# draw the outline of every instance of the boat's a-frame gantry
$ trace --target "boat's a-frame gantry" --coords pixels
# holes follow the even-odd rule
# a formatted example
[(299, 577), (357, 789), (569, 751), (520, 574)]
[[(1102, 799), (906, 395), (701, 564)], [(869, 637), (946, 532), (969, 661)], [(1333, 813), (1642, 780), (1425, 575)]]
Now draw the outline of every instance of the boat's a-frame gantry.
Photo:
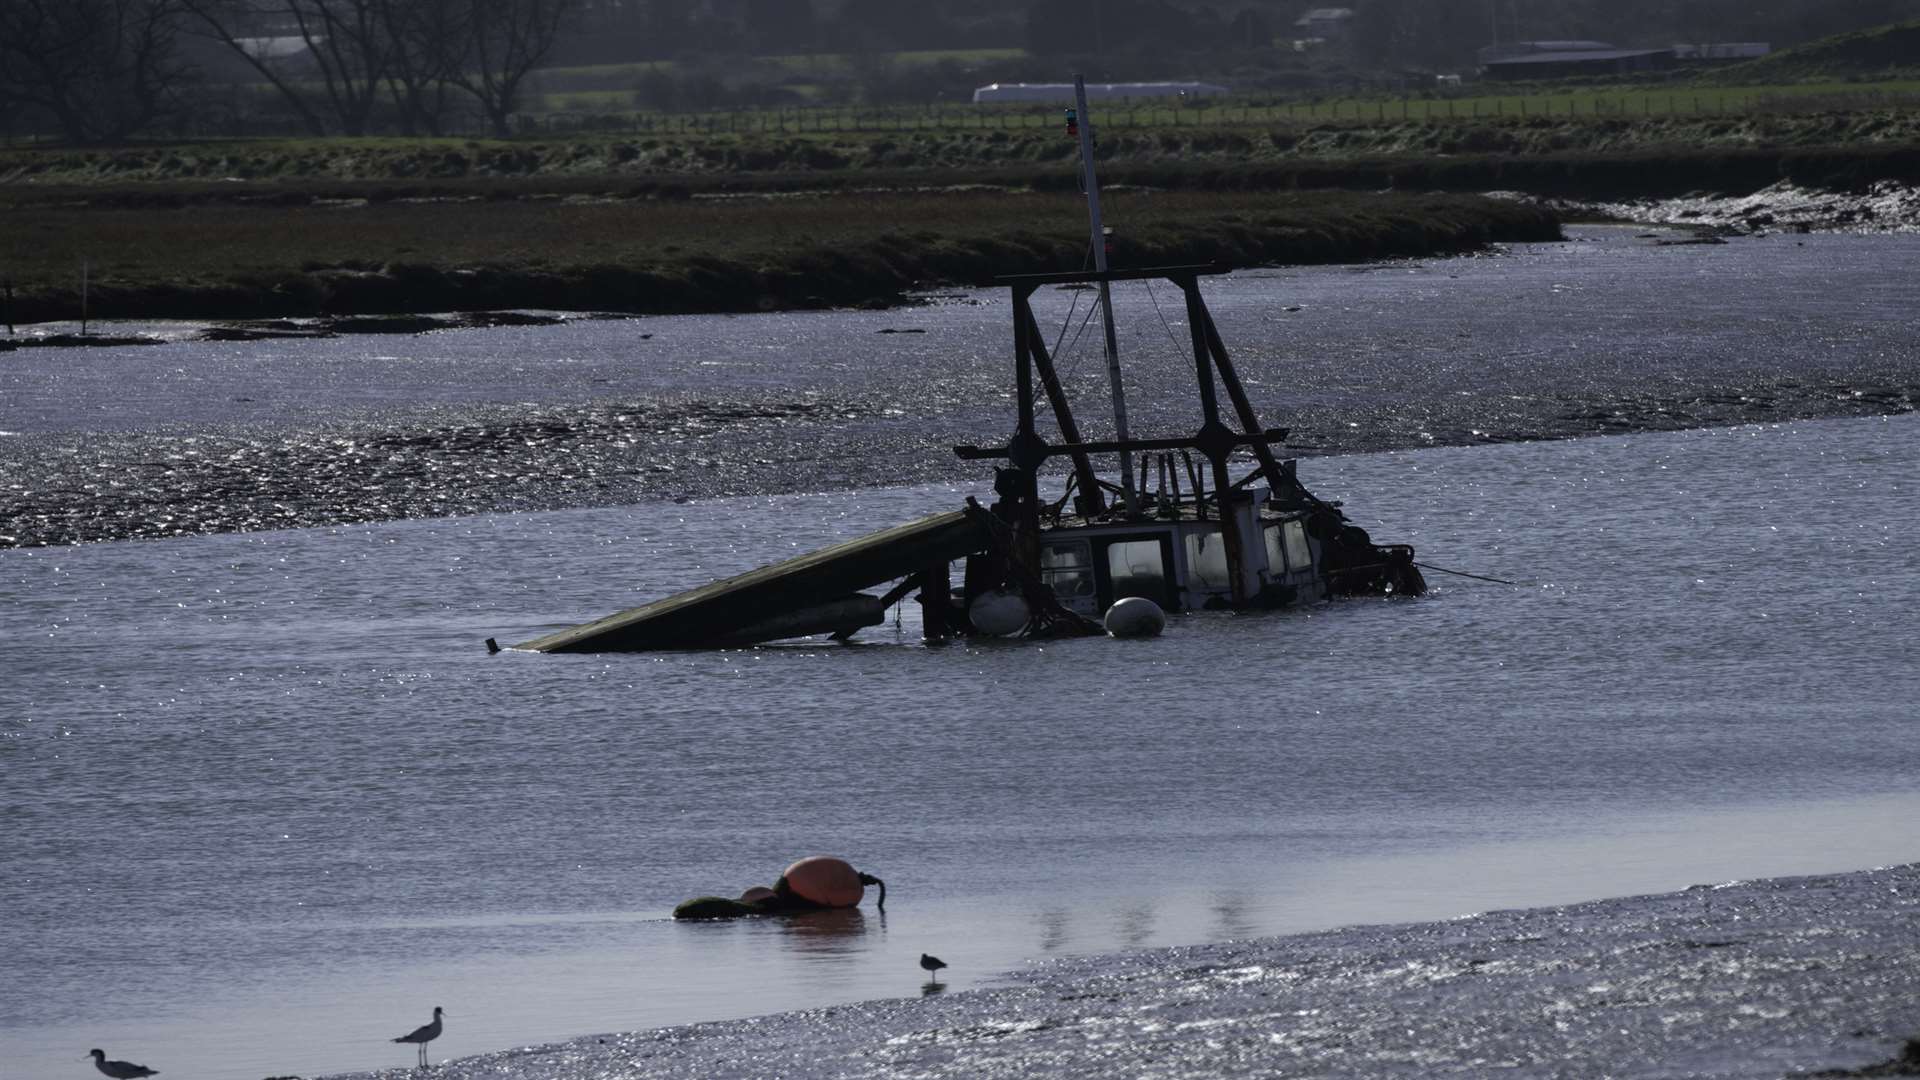
[[(1038, 564), (1037, 546), (1041, 528), (1038, 474), (1049, 457), (1066, 456), (1072, 458), (1077, 512), (1088, 518), (1110, 513), (1103, 490), (1120, 488), (1102, 483), (1092, 464), (1091, 455), (1193, 449), (1209, 463), (1212, 475), (1214, 512), (1223, 520), (1232, 519), (1234, 502), (1252, 500), (1245, 481), (1236, 484), (1229, 475), (1229, 459), (1238, 448), (1250, 448), (1259, 467), (1247, 480), (1265, 479), (1272, 494), (1312, 498), (1273, 453), (1273, 444), (1284, 442), (1288, 430), (1262, 428), (1199, 289), (1199, 277), (1227, 272), (1213, 264), (1134, 269), (1007, 276), (997, 279), (1010, 288), (1013, 308), (1018, 418), (1015, 432), (1006, 447), (955, 446), (955, 453), (963, 459), (1005, 459), (1010, 465), (996, 486), (1002, 496), (994, 511), (1014, 527), (1019, 550), (1030, 566)], [(1201, 429), (1189, 437), (1083, 441), (1030, 302), (1033, 294), (1041, 287), (1164, 278), (1183, 292), (1203, 419)], [(1246, 558), (1238, 528), (1221, 530), (1233, 584), (1233, 604), (1247, 603), (1240, 567)], [(1052, 445), (1037, 431), (1036, 381), (1047, 396), (1064, 442)], [(1223, 420), (1219, 392), (1223, 387), (1241, 429), (1237, 432)], [(1204, 517), (1209, 501), (1204, 492), (1195, 491), (1196, 504)]]

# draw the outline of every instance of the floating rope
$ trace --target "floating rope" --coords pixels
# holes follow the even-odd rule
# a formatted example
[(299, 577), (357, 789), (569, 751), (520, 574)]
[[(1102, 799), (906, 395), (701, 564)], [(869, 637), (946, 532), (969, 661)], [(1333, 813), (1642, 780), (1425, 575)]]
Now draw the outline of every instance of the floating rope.
[(1505, 585), (1517, 587), (1520, 583), (1488, 576), (1479, 575), (1443, 568), (1430, 564), (1417, 561), (1413, 564), (1422, 568), (1456, 576)]

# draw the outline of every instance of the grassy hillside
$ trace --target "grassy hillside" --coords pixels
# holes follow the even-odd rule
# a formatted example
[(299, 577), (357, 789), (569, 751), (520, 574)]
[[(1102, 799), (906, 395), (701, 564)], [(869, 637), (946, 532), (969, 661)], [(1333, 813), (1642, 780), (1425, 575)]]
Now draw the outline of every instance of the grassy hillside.
[(1716, 72), (1712, 80), (1724, 84), (1757, 84), (1872, 79), (1907, 79), (1920, 77), (1920, 19), (1828, 38), (1789, 49)]

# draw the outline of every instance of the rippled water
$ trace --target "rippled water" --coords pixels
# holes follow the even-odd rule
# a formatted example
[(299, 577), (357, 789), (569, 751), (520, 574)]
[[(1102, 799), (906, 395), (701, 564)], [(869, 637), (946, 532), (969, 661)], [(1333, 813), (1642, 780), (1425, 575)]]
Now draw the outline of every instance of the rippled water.
[[(1844, 378), (1911, 367), (1920, 236), (1776, 235), (1738, 238), (1722, 246), (1658, 246), (1673, 235), (1621, 226), (1572, 228), (1572, 243), (1516, 245), (1505, 256), (1245, 271), (1204, 280), (1208, 302), (1259, 406), (1298, 425), (1328, 408), (1363, 409), (1379, 427), (1405, 414), (1446, 416), (1455, 397), (1502, 399), (1564, 392), (1645, 395), (1774, 379)], [(908, 309), (575, 321), (566, 325), (291, 341), (201, 343), (132, 349), (22, 350), (0, 364), (1, 428), (28, 433), (304, 426), (425, 406), (568, 404), (595, 398), (809, 398), (846, 403), (849, 418), (884, 424), (890, 408), (937, 427), (1003, 433), (1010, 376), (1009, 319), (1003, 291), (988, 290)], [(1147, 420), (1192, 414), (1191, 363), (1179, 294), (1170, 285), (1116, 285), (1117, 320), (1136, 412)], [(1067, 382), (1104, 401), (1098, 326), (1080, 327), (1089, 305), (1065, 293), (1043, 293), (1036, 304), (1050, 341), (1058, 336)], [(175, 337), (189, 328), (149, 327)]]
[[(990, 290), (894, 311), (663, 318), (316, 341), (189, 343), (122, 349), (22, 349), (0, 361), (0, 547), (632, 502), (640, 499), (762, 494), (977, 479), (978, 466), (954, 459), (951, 444), (1003, 441), (1010, 427), (1008, 317), (1004, 294)], [(1517, 246), (1500, 257), (1254, 271), (1207, 279), (1206, 294), (1262, 418), (1294, 429), (1293, 451), (1312, 454), (1909, 411), (1920, 401), (1920, 350), (1913, 333), (1920, 236), (1746, 236), (1726, 245), (1669, 247), (1633, 228), (1582, 228), (1566, 243)], [(1199, 426), (1184, 312), (1172, 287), (1127, 282), (1116, 297), (1135, 430), (1187, 434)], [(1108, 392), (1087, 296), (1048, 291), (1036, 303), (1090, 437), (1101, 435)]]
[[(230, 1080), (409, 1064), (412, 1050), (385, 1043), (443, 1004), (451, 1016), (435, 1058), (554, 1038), (920, 991), (919, 951), (944, 955), (960, 988), (1034, 957), (1410, 918), (1917, 858), (1911, 659), (1920, 640), (1920, 559), (1913, 544), (1920, 418), (1893, 417), (1342, 457), (1307, 463), (1303, 477), (1384, 540), (1411, 540), (1428, 562), (1518, 580), (1512, 587), (1431, 574), (1436, 590), (1418, 602), (1357, 601), (1286, 614), (1184, 617), (1159, 641), (922, 647), (911, 614), (854, 645), (649, 656), (487, 656), (482, 639), (517, 640), (866, 528), (953, 506), (966, 490), (938, 486), (492, 516), (0, 552), (0, 809), (6, 978), (0, 983), (0, 1076), (49, 1077), (84, 1069), (92, 1045), (178, 1075)], [(793, 856), (839, 852), (890, 883), (890, 909), (830, 919), (678, 926), (664, 916), (680, 898), (769, 881)]]

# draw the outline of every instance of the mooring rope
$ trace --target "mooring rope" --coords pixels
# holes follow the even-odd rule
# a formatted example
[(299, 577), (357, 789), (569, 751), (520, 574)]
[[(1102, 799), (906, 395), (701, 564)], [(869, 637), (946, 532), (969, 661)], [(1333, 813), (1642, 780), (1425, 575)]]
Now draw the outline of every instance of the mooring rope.
[(1413, 565), (1426, 569), (1457, 576), (1511, 586), (1517, 586), (1521, 583), (1493, 577), (1473, 574), (1444, 568), (1422, 562), (1415, 561)]

